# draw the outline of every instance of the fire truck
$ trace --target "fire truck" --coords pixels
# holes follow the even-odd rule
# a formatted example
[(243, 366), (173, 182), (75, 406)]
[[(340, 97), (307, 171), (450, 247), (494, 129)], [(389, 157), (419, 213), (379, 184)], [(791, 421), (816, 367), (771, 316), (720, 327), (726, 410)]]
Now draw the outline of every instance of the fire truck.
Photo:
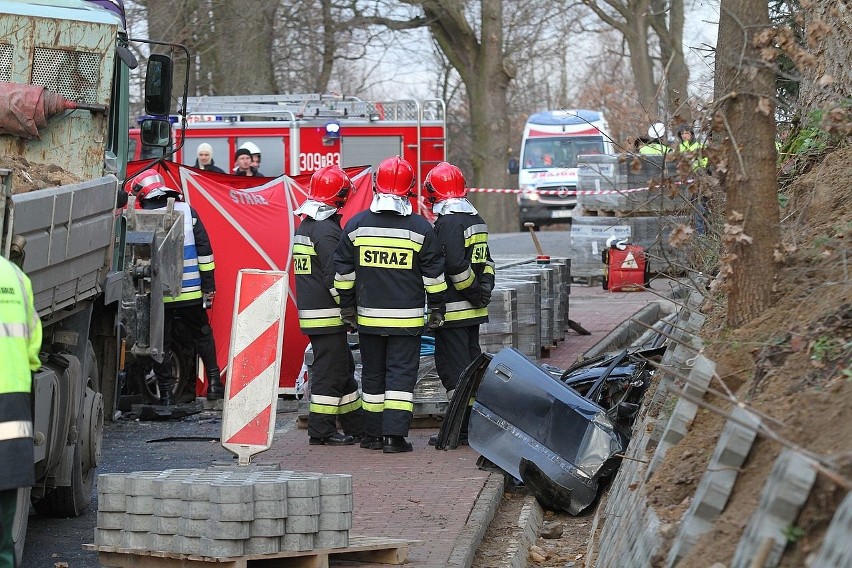
[[(215, 165), (227, 171), (234, 169), (233, 157), (237, 149), (247, 141), (260, 148), (262, 160), (259, 170), (265, 176), (274, 177), (284, 174), (292, 176), (309, 173), (328, 165), (345, 167), (366, 165), (375, 166), (386, 157), (400, 155), (414, 166), (417, 177), (418, 203), (423, 180), (430, 169), (447, 157), (445, 102), (438, 99), (371, 102), (348, 96), (309, 94), (218, 96), (189, 97), (187, 104), (187, 122), (182, 146), (175, 154), (175, 160), (186, 165), (195, 165), (198, 145), (206, 142), (212, 146)], [(152, 157), (138, 141), (138, 131), (131, 130), (131, 143), (137, 141), (133, 158)], [(175, 125), (175, 140), (179, 145), (181, 134), (179, 126)]]

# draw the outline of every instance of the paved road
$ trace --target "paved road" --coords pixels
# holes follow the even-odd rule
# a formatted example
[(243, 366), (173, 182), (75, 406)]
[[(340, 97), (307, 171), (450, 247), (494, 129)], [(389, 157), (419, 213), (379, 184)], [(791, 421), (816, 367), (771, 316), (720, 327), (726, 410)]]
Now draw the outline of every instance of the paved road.
[[(531, 235), (527, 233), (505, 233), (489, 234), (489, 246), (492, 256), (511, 255), (533, 255), (537, 254)], [(570, 233), (566, 230), (543, 230), (536, 232), (536, 236), (541, 244), (544, 254), (557, 257), (568, 255), (568, 246), (570, 242)]]

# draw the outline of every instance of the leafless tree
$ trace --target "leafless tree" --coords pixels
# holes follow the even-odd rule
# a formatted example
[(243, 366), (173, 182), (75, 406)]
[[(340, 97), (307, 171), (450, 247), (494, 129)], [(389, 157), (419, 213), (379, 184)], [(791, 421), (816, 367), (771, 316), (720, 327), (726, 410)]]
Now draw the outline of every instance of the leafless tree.
[[(668, 112), (673, 115), (678, 114), (681, 104), (685, 103), (689, 75), (682, 49), (684, 16), (683, 0), (583, 0), (584, 4), (607, 26), (618, 31), (626, 44), (632, 72), (640, 103), (649, 118), (656, 119)], [(658, 51), (656, 55), (653, 50), (656, 43)], [(655, 55), (659, 58), (659, 65), (655, 61)]]
[(713, 129), (721, 146), (720, 155), (713, 166), (726, 192), (726, 224), (723, 239), (727, 247), (722, 259), (722, 274), (727, 277), (726, 288), (728, 293), (727, 324), (737, 328), (755, 318), (771, 305), (777, 271), (776, 254), (780, 246), (779, 209), (777, 194), (774, 105), (775, 73), (769, 62), (762, 57), (762, 51), (775, 36), (769, 28), (767, 0), (722, 0), (716, 59), (715, 111), (713, 117)]

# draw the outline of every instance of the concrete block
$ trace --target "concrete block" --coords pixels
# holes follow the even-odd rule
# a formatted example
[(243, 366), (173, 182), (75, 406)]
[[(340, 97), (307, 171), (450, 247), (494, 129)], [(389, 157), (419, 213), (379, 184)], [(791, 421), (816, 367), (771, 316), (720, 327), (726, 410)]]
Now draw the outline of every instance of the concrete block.
[(282, 500), (258, 501), (254, 501), (254, 519), (275, 519), (284, 518), (288, 516), (287, 498)]
[(105, 512), (122, 512), (126, 511), (126, 496), (123, 494), (111, 493), (107, 493), (98, 496), (98, 510)]
[(753, 444), (760, 422), (758, 417), (745, 409), (736, 407), (732, 413), (732, 419), (728, 421), (719, 438), (717, 445), (680, 526), (680, 530), (670, 549), (666, 566), (673, 567), (682, 559), (697, 542), (701, 536), (711, 530), (714, 522), (724, 509), (736, 481), (739, 469), (745, 461)]
[(320, 495), (347, 495), (352, 493), (352, 476), (347, 473), (325, 473), (320, 479)]
[(210, 518), (211, 504), (207, 501), (184, 501), (185, 506), (183, 516), (190, 519), (206, 519)]
[(208, 474), (209, 475), (199, 475), (198, 477), (186, 480), (182, 482), (184, 485), (184, 499), (188, 501), (210, 501), (210, 483), (219, 477), (214, 478)]
[(125, 487), (127, 474), (109, 473), (107, 474), (100, 474), (97, 478), (97, 490), (99, 495), (108, 493), (125, 494), (126, 492)]
[(153, 515), (149, 514), (127, 514), (125, 517), (125, 530), (139, 532), (149, 532), (153, 525)]
[(703, 397), (715, 373), (715, 363), (700, 354), (695, 359), (687, 381), (684, 387), (684, 391), (689, 395), (699, 398)]
[(94, 543), (99, 546), (109, 546), (118, 548), (124, 546), (123, 534), (122, 530), (94, 528)]
[(152, 533), (149, 537), (149, 542), (150, 550), (159, 552), (178, 553), (181, 552), (175, 548), (176, 542), (176, 538), (174, 534), (156, 534)]
[(210, 484), (210, 493), (209, 499), (211, 503), (226, 504), (239, 504), (251, 502), (253, 499), (253, 491), (252, 484), (246, 480), (241, 480), (230, 478), (227, 480), (217, 481)]
[(250, 529), (251, 523), (247, 521), (221, 521), (211, 519), (207, 521), (207, 528), (205, 536), (219, 540), (241, 540), (250, 537)]
[(762, 492), (758, 507), (750, 519), (736, 550), (730, 568), (748, 568), (764, 541), (768, 539), (773, 541), (772, 548), (763, 568), (772, 568), (778, 566), (784, 549), (787, 543), (784, 534), (785, 529), (794, 524), (802, 507), (806, 501), (816, 477), (816, 470), (812, 461), (808, 458), (792, 450), (784, 449), (777, 459)]
[(320, 513), (349, 512), (353, 511), (353, 495), (351, 494), (343, 494), (327, 495), (323, 494), (320, 498)]
[(125, 512), (116, 512), (98, 511), (96, 518), (96, 526), (101, 529), (118, 530), (124, 529), (124, 522)]
[(126, 484), (126, 494), (129, 496), (154, 496), (155, 477), (149, 472), (136, 472), (129, 475)]
[(272, 519), (274, 518), (267, 518), (256, 519), (250, 522), (250, 537), (279, 537), (285, 534), (285, 520), (282, 518)]
[(282, 551), (303, 551), (312, 550), (314, 547), (314, 532), (302, 533), (296, 533), (288, 532), (281, 537), (279, 544)]
[(839, 566), (852, 566), (852, 539), (849, 538), (852, 533), (852, 493), (848, 493), (837, 509), (827, 530), (821, 547), (811, 566), (815, 568)]
[(189, 481), (195, 477), (189, 474), (183, 475), (173, 474), (164, 479), (158, 480), (157, 489), (154, 496), (163, 499), (185, 499), (187, 494), (187, 489), (183, 481)]
[(162, 517), (181, 517), (186, 508), (186, 502), (178, 498), (154, 498), (153, 505), (153, 514)]
[(196, 519), (180, 518), (178, 522), (178, 534), (182, 536), (194, 538), (199, 538), (207, 534), (207, 519)]
[(150, 532), (155, 534), (164, 535), (172, 535), (179, 534), (180, 517), (170, 517), (154, 516)]
[(287, 498), (287, 484), (286, 480), (269, 480), (260, 478), (252, 480), (253, 494), (253, 499), (256, 501), (265, 500), (263, 501), (279, 500), (283, 500)]
[(137, 550), (150, 550), (149, 533), (147, 532), (138, 532), (125, 530), (123, 533), (123, 543), (122, 547)]
[(319, 530), (314, 536), (314, 549), (343, 548), (349, 546), (349, 534), (348, 530)]
[(319, 515), (289, 515), (285, 521), (285, 525), (286, 533), (316, 533), (319, 529)]
[(697, 413), (698, 406), (684, 399), (679, 399), (668, 421), (649, 465), (646, 475), (646, 480), (651, 476), (656, 469), (662, 462), (669, 448), (678, 443), (685, 435), (692, 421)]
[(317, 474), (309, 474), (295, 473), (287, 480), (287, 493), (288, 499), (293, 498), (319, 497), (320, 493), (320, 480), (321, 476)]
[(180, 536), (175, 538), (175, 540), (180, 542), (180, 552), (189, 555), (198, 555), (205, 554), (206, 552), (203, 546), (202, 537), (188, 536)]
[(277, 553), (281, 550), (280, 545), (281, 537), (279, 536), (266, 537), (262, 536), (253, 536), (243, 542), (244, 554), (272, 554)]
[(319, 530), (322, 531), (328, 530), (332, 531), (349, 530), (352, 526), (352, 512), (342, 512), (336, 513), (330, 512), (320, 514), (319, 519)]
[(126, 499), (126, 511), (131, 514), (140, 515), (149, 515), (153, 514), (153, 506), (154, 498), (149, 495), (128, 495)]
[(320, 512), (321, 501), (319, 496), (313, 497), (295, 497), (291, 496), (287, 498), (287, 506), (288, 516), (298, 515), (318, 515)]
[(236, 503), (211, 503), (210, 512), (210, 519), (220, 521), (250, 521), (254, 519), (254, 504), (250, 499), (248, 502)]

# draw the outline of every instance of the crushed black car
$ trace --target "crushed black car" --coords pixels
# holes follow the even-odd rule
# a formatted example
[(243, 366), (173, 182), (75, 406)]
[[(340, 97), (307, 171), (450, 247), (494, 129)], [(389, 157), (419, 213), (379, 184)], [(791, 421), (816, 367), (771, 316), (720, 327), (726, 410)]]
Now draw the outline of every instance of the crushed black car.
[(544, 507), (577, 515), (595, 502), (601, 481), (612, 476), (617, 470), (629, 442), (633, 423), (639, 410), (642, 398), (650, 383), (653, 367), (650, 361), (659, 359), (664, 347), (643, 350), (625, 350), (615, 355), (601, 356), (563, 371), (553, 367), (543, 368), (513, 348), (506, 348), (494, 355), (483, 353), (465, 371), (447, 410), (437, 441), (436, 449), (452, 449), (457, 447), (466, 409), (470, 400), (475, 399), (469, 417), (468, 442), (471, 447), (530, 491)]

